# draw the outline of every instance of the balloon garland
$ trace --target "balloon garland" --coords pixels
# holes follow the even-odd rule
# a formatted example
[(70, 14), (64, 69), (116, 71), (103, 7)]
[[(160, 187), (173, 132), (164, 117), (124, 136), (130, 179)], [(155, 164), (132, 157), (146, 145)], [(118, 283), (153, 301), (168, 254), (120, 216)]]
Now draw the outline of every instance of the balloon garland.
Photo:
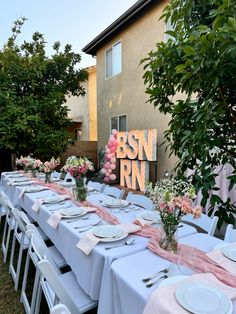
[(108, 141), (108, 142), (105, 148), (106, 148), (104, 159), (103, 167), (102, 167), (101, 171), (100, 171), (103, 176), (104, 174), (104, 182), (114, 181), (116, 179), (116, 175), (111, 172), (116, 169), (116, 150), (118, 145), (117, 138), (117, 130), (115, 129), (113, 129)]

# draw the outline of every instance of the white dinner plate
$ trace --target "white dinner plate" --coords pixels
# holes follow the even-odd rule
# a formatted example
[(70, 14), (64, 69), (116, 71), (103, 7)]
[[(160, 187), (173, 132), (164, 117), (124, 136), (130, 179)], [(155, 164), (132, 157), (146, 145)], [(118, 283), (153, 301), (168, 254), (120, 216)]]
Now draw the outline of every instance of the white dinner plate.
[(206, 284), (202, 282), (184, 282), (177, 287), (175, 293), (176, 300), (180, 303), (179, 304), (192, 313), (197, 314), (224, 314), (228, 313), (232, 305), (231, 300), (219, 289), (213, 286)]
[(72, 182), (68, 182), (62, 181), (57, 183), (60, 185), (66, 187), (70, 187), (74, 185), (74, 183)]
[(63, 217), (70, 218), (76, 216), (76, 217), (84, 215), (84, 214), (88, 212), (84, 209), (86, 208), (78, 207), (72, 207), (68, 208), (64, 208), (59, 211), (59, 212)]
[(146, 211), (141, 213), (137, 216), (144, 219), (145, 220), (155, 223), (160, 223), (161, 221), (160, 214), (158, 212), (154, 211)]
[(88, 192), (96, 191), (95, 190), (95, 188), (91, 187), (92, 186), (88, 186), (86, 187)]
[(175, 275), (177, 276), (173, 276), (169, 277), (166, 279), (160, 282), (159, 287), (163, 287), (171, 285), (181, 281), (189, 277), (190, 276), (182, 275)]
[(23, 186), (30, 185), (34, 182), (32, 181), (25, 181), (21, 182), (13, 182), (13, 185), (18, 186)]
[(25, 177), (18, 177), (20, 178), (15, 178), (11, 181), (14, 182), (21, 182), (30, 181)]
[(114, 199), (110, 200), (104, 200), (102, 201), (102, 205), (106, 206), (107, 207), (120, 207), (118, 206), (124, 207), (130, 204), (129, 203), (129, 202), (125, 200), (121, 200)]
[(39, 192), (45, 190), (49, 190), (45, 187), (41, 186), (30, 186), (26, 188), (25, 187), (25, 192), (28, 193)]
[(65, 199), (65, 198), (64, 196), (56, 195), (54, 196), (52, 196), (44, 197), (43, 200), (44, 203), (52, 204), (53, 203), (57, 203)]
[(222, 248), (221, 250), (224, 256), (231, 260), (236, 262), (236, 243), (232, 244), (230, 244)]
[(8, 175), (8, 178), (16, 178), (25, 177), (25, 175), (24, 174), (16, 173), (18, 174), (14, 174)]
[(121, 236), (125, 233), (124, 232), (122, 229), (115, 226), (105, 225), (101, 225), (103, 226), (98, 226), (94, 228), (93, 227), (92, 233), (96, 236), (100, 238), (116, 238)]

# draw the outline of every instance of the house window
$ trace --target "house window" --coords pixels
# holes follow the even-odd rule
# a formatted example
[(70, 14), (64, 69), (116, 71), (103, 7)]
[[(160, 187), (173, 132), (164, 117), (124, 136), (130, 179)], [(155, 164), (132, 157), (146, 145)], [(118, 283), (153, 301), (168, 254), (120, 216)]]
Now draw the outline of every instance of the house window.
[(127, 115), (119, 115), (117, 116), (111, 117), (110, 122), (110, 126), (111, 130), (113, 129), (117, 129), (119, 131), (126, 131), (127, 129)]
[(121, 42), (117, 42), (119, 43), (114, 44), (110, 49), (106, 50), (106, 79), (121, 73)]

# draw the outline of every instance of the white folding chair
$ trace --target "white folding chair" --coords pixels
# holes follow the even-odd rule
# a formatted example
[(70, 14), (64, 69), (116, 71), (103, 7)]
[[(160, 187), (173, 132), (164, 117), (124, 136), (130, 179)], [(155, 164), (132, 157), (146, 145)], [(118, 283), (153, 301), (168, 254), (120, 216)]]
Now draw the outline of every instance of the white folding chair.
[(50, 314), (71, 314), (71, 313), (67, 307), (63, 304), (58, 304), (54, 306), (50, 309)]
[(70, 173), (66, 173), (64, 180), (66, 182), (70, 182), (74, 184), (75, 184), (75, 178), (73, 176), (72, 177)]
[(106, 195), (111, 196), (118, 199), (122, 199), (122, 198), (124, 195), (125, 191), (122, 189), (120, 189), (116, 187), (112, 187), (108, 185), (105, 185), (105, 187), (102, 193)]
[(35, 255), (38, 259), (38, 267), (42, 275), (38, 289), (37, 300), (34, 314), (39, 313), (40, 308), (41, 296), (42, 292), (43, 292), (48, 305), (50, 309), (59, 301), (66, 305), (70, 312), (79, 314), (87, 311), (97, 306), (97, 302), (90, 299), (89, 297), (82, 289), (79, 285), (72, 271), (62, 274), (55, 264), (45, 256), (45, 252), (43, 247), (38, 238), (35, 234), (31, 234), (31, 247), (35, 253)]
[(134, 194), (133, 192), (129, 192), (126, 199), (128, 201), (132, 204), (139, 206), (147, 210), (153, 210), (155, 209), (155, 205), (153, 203), (151, 199), (150, 199), (146, 196), (138, 194)]
[(6, 212), (6, 216), (4, 226), (3, 235), (2, 239), (1, 248), (3, 255), (3, 262), (6, 263), (8, 254), (10, 239), (15, 227), (16, 222), (11, 212), (14, 207), (11, 201), (10, 200), (3, 191), (0, 191), (0, 203), (4, 208)]
[(105, 187), (105, 185), (106, 184), (92, 181), (89, 181), (87, 185), (89, 187), (93, 188), (97, 191), (101, 193), (102, 193)]
[[(25, 266), (21, 293), (21, 297), (20, 299), (24, 306), (26, 314), (34, 314), (36, 303), (37, 293), (39, 285), (40, 275), (37, 268), (38, 257), (30, 245), (29, 246)], [(42, 248), (45, 256), (53, 263), (59, 268), (66, 266), (66, 261), (57, 249), (53, 246), (47, 247), (42, 238), (37, 228), (32, 224), (28, 224), (26, 227), (27, 231), (26, 232), (27, 238), (30, 239), (33, 233), (38, 239), (38, 242)], [(26, 290), (28, 275), (29, 270), (30, 260), (32, 261), (36, 270), (34, 281), (32, 296), (30, 301), (27, 295)]]
[(225, 238), (224, 236), (224, 241), (229, 242), (236, 242), (236, 229), (233, 229), (233, 225), (232, 224), (228, 224), (227, 228), (226, 229)]
[(212, 217), (212, 218), (207, 215), (202, 213), (200, 217), (198, 218), (192, 218), (194, 217), (190, 214), (183, 216), (182, 220), (180, 221), (185, 222), (187, 222), (197, 226), (204, 230), (204, 231), (210, 235), (214, 235), (218, 220), (218, 217), (216, 216)]

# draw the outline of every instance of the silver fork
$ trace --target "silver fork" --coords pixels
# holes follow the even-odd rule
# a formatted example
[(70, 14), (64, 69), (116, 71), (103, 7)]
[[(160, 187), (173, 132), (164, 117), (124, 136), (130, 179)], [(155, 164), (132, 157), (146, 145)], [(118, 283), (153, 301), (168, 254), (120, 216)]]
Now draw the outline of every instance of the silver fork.
[(164, 268), (166, 269), (161, 270), (154, 274), (146, 278), (143, 278), (142, 281), (146, 283), (147, 282), (153, 279), (163, 273), (164, 274), (168, 273), (169, 272), (169, 268)]
[(146, 287), (149, 288), (163, 280), (168, 278), (170, 276), (167, 274), (164, 275), (155, 280), (151, 282), (146, 284)]

